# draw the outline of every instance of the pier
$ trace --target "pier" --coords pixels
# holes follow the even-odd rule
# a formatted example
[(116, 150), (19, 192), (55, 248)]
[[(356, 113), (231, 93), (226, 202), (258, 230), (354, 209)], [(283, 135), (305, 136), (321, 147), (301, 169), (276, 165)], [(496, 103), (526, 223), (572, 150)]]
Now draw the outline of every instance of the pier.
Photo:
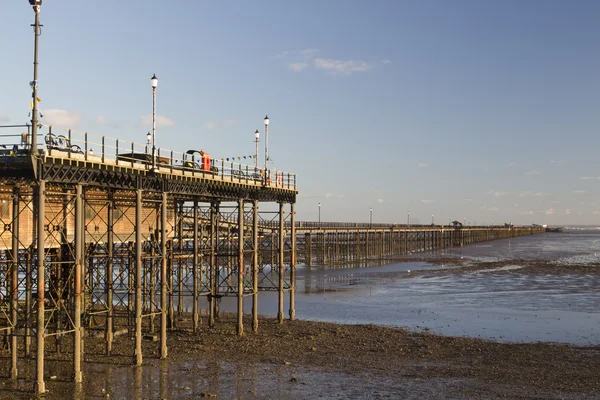
[[(0, 137), (0, 309), (0, 328), (10, 353), (11, 378), (19, 377), (19, 358), (36, 359), (35, 392), (45, 393), (45, 356), (51, 351), (72, 353), (74, 382), (81, 382), (84, 341), (90, 335), (104, 337), (106, 357), (110, 357), (115, 334), (125, 332), (134, 342), (131, 355), (133, 365), (143, 364), (142, 343), (143, 337), (157, 338), (157, 353), (162, 358), (168, 357), (167, 336), (170, 329), (197, 329), (202, 318), (212, 328), (219, 320), (219, 300), (225, 296), (237, 297), (237, 335), (244, 335), (243, 302), (252, 301), (252, 331), (258, 331), (259, 291), (278, 292), (278, 322), (295, 318), (295, 273), (297, 262), (310, 266), (363, 262), (379, 262), (396, 256), (542, 232), (544, 228), (526, 227), (401, 226), (378, 224), (300, 222), (295, 220), (296, 174), (212, 159), (200, 153), (158, 150), (153, 161), (147, 145), (72, 131), (58, 131), (48, 126), (39, 126), (37, 145), (32, 146), (30, 126), (10, 126)], [(191, 321), (181, 322), (188, 314)]]

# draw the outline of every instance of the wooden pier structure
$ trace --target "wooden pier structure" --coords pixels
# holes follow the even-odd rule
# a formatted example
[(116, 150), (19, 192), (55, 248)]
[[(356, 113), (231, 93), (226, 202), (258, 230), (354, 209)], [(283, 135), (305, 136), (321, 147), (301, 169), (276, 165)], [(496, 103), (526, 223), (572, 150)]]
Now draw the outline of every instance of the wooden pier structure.
[[(45, 355), (52, 351), (72, 353), (74, 382), (82, 382), (83, 343), (88, 335), (104, 336), (107, 357), (111, 355), (115, 331), (125, 331), (134, 341), (131, 357), (135, 366), (143, 363), (142, 340), (145, 335), (159, 336), (156, 353), (163, 359), (168, 356), (167, 335), (170, 329), (182, 329), (184, 316), (190, 314), (189, 329), (196, 331), (202, 317), (211, 328), (219, 319), (219, 300), (225, 296), (237, 297), (237, 334), (244, 334), (243, 305), (247, 297), (252, 303), (252, 331), (258, 330), (258, 295), (261, 290), (278, 292), (278, 321), (285, 322), (284, 297), (287, 292), (288, 318), (294, 320), (296, 259), (309, 266), (369, 260), (542, 232), (534, 227), (463, 227), (312, 223), (295, 221), (296, 175), (219, 160), (195, 160), (193, 154), (158, 150), (155, 163), (150, 163), (147, 146), (115, 139), (70, 131), (58, 132), (43, 126), (35, 149), (30, 143), (31, 132), (25, 126), (0, 137), (0, 269), (0, 328), (10, 355), (10, 375), (15, 380), (19, 375), (19, 358), (36, 359), (35, 393), (45, 393)], [(190, 303), (191, 313), (184, 313)]]

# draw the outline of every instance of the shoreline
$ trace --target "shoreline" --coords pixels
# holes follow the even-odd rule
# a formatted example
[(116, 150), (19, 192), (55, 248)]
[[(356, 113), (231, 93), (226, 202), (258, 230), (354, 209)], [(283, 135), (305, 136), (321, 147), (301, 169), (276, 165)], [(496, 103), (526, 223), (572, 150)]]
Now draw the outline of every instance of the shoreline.
[[(324, 396), (357, 398), (393, 398), (401, 392), (406, 399), (419, 392), (418, 398), (579, 398), (583, 396), (600, 397), (600, 346), (577, 346), (543, 343), (500, 343), (471, 338), (442, 336), (373, 325), (348, 325), (300, 320), (286, 321), (280, 326), (274, 318), (260, 317), (258, 334), (247, 330), (241, 338), (235, 334), (235, 316), (226, 313), (212, 330), (203, 323), (196, 334), (186, 327), (168, 333), (169, 357), (165, 360), (158, 360), (157, 342), (144, 340), (144, 366), (132, 367), (132, 340), (124, 336), (116, 338), (112, 357), (104, 355), (104, 342), (101, 338), (87, 337), (83, 386), (79, 391), (70, 380), (71, 367), (68, 351), (61, 355), (49, 352), (47, 362), (54, 379), (47, 378), (48, 398), (90, 398), (100, 388), (101, 398), (174, 398), (214, 395), (218, 398), (230, 398), (233, 394), (232, 389), (244, 384), (247, 374), (253, 371), (261, 377), (254, 382), (254, 393), (246, 392), (242, 398), (310, 398)], [(0, 396), (7, 399), (29, 398), (33, 395), (21, 381), (21, 389), (7, 378), (8, 354), (4, 349), (0, 354), (2, 362)], [(175, 374), (179, 376), (153, 388), (143, 384), (143, 375)], [(231, 369), (248, 371), (228, 384), (211, 385), (211, 379), (222, 380), (225, 371)], [(136, 396), (127, 395), (131, 381), (121, 382), (115, 376), (141, 374), (140, 387), (134, 386)], [(323, 377), (345, 383), (332, 394), (322, 381)], [(273, 384), (274, 380), (283, 381), (276, 388)], [(216, 372), (209, 369), (210, 365), (219, 367)], [(204, 382), (198, 389), (193, 382)], [(159, 386), (166, 397), (160, 397)], [(367, 382), (376, 382), (376, 388)]]

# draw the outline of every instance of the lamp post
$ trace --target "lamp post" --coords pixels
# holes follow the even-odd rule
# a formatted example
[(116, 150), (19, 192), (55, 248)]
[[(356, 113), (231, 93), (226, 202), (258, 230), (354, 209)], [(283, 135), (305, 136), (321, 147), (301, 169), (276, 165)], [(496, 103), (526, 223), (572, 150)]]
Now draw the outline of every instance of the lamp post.
[(431, 217), (431, 224), (433, 227), (434, 223), (434, 214), (432, 214)]
[(265, 131), (265, 183), (269, 182), (268, 181), (268, 158), (269, 160), (268, 151), (268, 133), (269, 117), (266, 115), (264, 119)]
[(35, 39), (34, 40), (34, 74), (33, 81), (29, 83), (32, 88), (32, 130), (31, 151), (31, 155), (37, 155), (37, 127), (38, 123), (37, 116), (37, 96), (38, 74), (38, 39), (41, 34), (41, 26), (39, 22), (39, 16), (42, 0), (28, 0), (33, 9), (35, 14), (34, 30)]
[(152, 136), (150, 132), (148, 132), (146, 136), (147, 140), (146, 147), (146, 154), (148, 154), (150, 150), (151, 140), (152, 140)]
[(370, 227), (372, 227), (373, 210), (373, 209), (371, 206), (370, 211)]
[(321, 225), (321, 203), (318, 203), (318, 218), (319, 228)]
[(408, 211), (407, 216), (407, 227), (410, 227), (410, 211)]
[(156, 90), (158, 83), (158, 79), (154, 73), (151, 79), (151, 83), (153, 94), (153, 117), (152, 140), (152, 168), (153, 172), (156, 172), (156, 160), (155, 153), (156, 149), (155, 144), (156, 119)]
[(255, 132), (255, 170), (257, 170), (258, 166), (258, 149), (259, 137), (259, 133), (258, 128)]

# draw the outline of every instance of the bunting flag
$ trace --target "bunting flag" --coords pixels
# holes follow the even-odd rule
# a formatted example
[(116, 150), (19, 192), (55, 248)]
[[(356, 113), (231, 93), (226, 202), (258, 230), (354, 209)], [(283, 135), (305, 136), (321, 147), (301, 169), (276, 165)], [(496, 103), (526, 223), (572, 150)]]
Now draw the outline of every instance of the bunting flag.
[(254, 155), (250, 155), (236, 156), (218, 159), (214, 159), (215, 162), (230, 161), (242, 160), (242, 159), (246, 160), (247, 159), (256, 159), (257, 157), (257, 155), (255, 153)]

